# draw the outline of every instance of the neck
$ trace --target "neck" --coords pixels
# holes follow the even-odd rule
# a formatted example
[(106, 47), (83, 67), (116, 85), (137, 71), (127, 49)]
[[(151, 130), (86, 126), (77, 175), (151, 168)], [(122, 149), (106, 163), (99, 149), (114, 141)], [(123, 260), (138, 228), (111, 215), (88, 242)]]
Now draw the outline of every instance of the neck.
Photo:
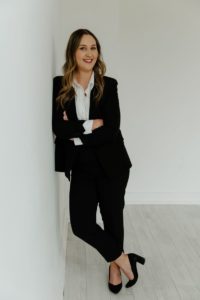
[(89, 81), (91, 77), (93, 70), (86, 72), (88, 71), (82, 71), (80, 70), (75, 73), (75, 77), (78, 83), (80, 84), (87, 85), (87, 84)]

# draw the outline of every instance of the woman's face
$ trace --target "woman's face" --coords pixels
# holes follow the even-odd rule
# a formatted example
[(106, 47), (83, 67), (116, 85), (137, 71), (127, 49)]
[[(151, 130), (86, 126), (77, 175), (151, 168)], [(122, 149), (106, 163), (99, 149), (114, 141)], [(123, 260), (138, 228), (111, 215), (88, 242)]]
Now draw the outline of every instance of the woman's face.
[(79, 71), (92, 71), (93, 68), (97, 60), (98, 56), (98, 52), (96, 42), (94, 38), (90, 35), (88, 34), (84, 34), (81, 39), (79, 46), (76, 51), (75, 56)]

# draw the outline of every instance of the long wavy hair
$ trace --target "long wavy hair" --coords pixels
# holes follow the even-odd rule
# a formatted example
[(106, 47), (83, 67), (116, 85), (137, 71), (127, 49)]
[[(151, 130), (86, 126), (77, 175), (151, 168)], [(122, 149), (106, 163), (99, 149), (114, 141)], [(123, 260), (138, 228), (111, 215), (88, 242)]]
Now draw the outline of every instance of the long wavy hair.
[(72, 85), (73, 79), (74, 74), (77, 69), (77, 64), (75, 54), (80, 44), (81, 39), (83, 35), (88, 34), (92, 36), (95, 39), (98, 52), (98, 57), (96, 62), (93, 68), (94, 74), (94, 99), (97, 104), (102, 97), (104, 86), (104, 82), (103, 77), (106, 71), (106, 66), (103, 60), (102, 56), (101, 47), (99, 42), (97, 38), (92, 32), (87, 29), (78, 29), (71, 34), (69, 39), (65, 53), (65, 58), (66, 60), (62, 68), (64, 75), (62, 78), (62, 86), (56, 99), (57, 103), (61, 105), (62, 108), (64, 108), (65, 103), (69, 101), (75, 97), (75, 91)]

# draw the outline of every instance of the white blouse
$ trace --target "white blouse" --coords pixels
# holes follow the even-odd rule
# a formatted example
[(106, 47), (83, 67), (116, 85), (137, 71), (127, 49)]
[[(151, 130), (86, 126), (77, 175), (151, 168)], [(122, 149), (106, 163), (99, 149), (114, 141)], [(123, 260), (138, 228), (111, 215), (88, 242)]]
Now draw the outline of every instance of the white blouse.
[[(90, 99), (90, 94), (92, 89), (94, 85), (94, 71), (93, 71), (89, 82), (87, 87), (84, 92), (84, 88), (77, 82), (75, 78), (74, 77), (73, 84), (72, 84), (75, 90), (76, 95), (75, 96), (75, 103), (77, 116), (79, 120), (86, 120), (83, 124), (84, 130), (85, 128), (84, 134), (88, 134), (92, 133), (93, 120), (89, 120)], [(74, 144), (77, 145), (83, 145), (83, 144), (80, 138), (73, 138)]]

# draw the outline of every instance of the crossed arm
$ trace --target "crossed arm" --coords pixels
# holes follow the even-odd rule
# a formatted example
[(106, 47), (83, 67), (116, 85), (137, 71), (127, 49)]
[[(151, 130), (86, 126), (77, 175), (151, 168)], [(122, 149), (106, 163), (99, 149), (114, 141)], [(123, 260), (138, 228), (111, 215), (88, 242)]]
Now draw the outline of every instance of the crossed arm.
[(53, 131), (57, 137), (66, 140), (77, 137), (81, 140), (83, 144), (92, 146), (96, 146), (111, 142), (115, 138), (119, 131), (120, 123), (120, 111), (118, 95), (117, 86), (117, 80), (113, 79), (111, 83), (105, 89), (104, 103), (102, 105), (103, 119), (93, 119), (92, 133), (88, 134), (84, 134), (85, 128), (84, 130), (83, 124), (86, 120), (80, 120), (74, 121), (68, 119), (67, 113), (60, 108), (58, 109), (56, 108), (55, 99), (60, 89), (58, 77), (54, 77), (53, 95), (53, 112), (52, 125)]
[[(85, 134), (91, 134), (93, 130), (101, 126), (103, 126), (103, 119), (89, 119), (91, 120), (87, 120), (82, 124), (85, 129), (84, 135)], [(72, 140), (76, 146), (79, 145), (83, 145), (83, 144), (79, 137), (75, 137), (77, 138), (70, 138), (70, 140)], [(65, 121), (69, 121), (66, 111), (64, 111), (63, 114), (63, 118)]]
[[(93, 130), (103, 125), (103, 119), (93, 119), (95, 120), (91, 120), (93, 121), (92, 126), (92, 130)], [(69, 121), (66, 111), (63, 111), (63, 120), (68, 121)]]

